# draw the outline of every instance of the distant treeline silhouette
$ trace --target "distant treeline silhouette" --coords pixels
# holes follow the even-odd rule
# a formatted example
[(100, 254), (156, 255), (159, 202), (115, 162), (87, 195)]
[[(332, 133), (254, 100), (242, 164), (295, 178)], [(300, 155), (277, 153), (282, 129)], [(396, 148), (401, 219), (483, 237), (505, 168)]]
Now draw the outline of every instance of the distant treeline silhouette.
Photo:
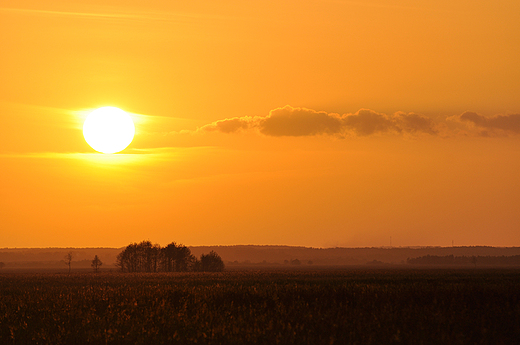
[(202, 254), (199, 260), (193, 254), (192, 256), (190, 249), (183, 245), (173, 242), (164, 247), (157, 244), (153, 244), (149, 241), (143, 241), (140, 243), (133, 243), (129, 245), (117, 256), (116, 265), (124, 272), (186, 272), (190, 271), (209, 272), (219, 272), (224, 270), (224, 264), (221, 258), (216, 252), (212, 251), (208, 254)]
[(441, 256), (428, 255), (414, 258), (408, 258), (406, 263), (410, 264), (442, 265), (475, 265), (506, 266), (520, 266), (520, 255), (508, 256), (456, 256), (452, 255), (446, 256)]

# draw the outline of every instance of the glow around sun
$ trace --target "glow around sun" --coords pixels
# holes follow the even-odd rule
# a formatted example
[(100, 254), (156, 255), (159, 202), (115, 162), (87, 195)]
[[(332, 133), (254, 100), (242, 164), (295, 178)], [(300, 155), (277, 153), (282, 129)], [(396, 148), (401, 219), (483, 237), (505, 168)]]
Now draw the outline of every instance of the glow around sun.
[(104, 153), (115, 153), (124, 150), (133, 140), (135, 132), (135, 127), (131, 117), (127, 113), (120, 109), (115, 107), (102, 107), (91, 112), (87, 117), (83, 126), (83, 134), (86, 141), (94, 150)]

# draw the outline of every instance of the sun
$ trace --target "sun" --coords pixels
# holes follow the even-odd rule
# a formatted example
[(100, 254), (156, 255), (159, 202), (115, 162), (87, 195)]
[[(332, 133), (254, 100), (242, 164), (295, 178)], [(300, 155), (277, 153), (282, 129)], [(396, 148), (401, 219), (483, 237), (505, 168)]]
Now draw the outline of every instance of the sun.
[(133, 140), (135, 132), (135, 127), (131, 117), (127, 113), (120, 109), (115, 107), (101, 107), (91, 112), (87, 117), (83, 125), (83, 134), (86, 141), (94, 150), (104, 153), (115, 153), (124, 150)]

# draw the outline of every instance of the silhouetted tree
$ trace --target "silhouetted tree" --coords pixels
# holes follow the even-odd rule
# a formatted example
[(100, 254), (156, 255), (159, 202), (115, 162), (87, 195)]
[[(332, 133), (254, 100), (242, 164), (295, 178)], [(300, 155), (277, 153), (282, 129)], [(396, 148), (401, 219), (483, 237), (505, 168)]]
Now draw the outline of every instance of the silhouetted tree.
[(167, 272), (171, 272), (175, 271), (177, 252), (177, 246), (175, 242), (172, 242), (165, 247), (161, 249), (162, 254), (161, 258), (162, 258), (161, 266), (162, 270)]
[(136, 243), (132, 243), (126, 247), (120, 252), (116, 258), (116, 265), (120, 268), (122, 272), (128, 271), (129, 272), (133, 272), (134, 263), (133, 256), (134, 251), (133, 248), (137, 245)]
[(130, 245), (132, 244), (130, 244), (121, 251), (117, 256), (115, 265), (120, 268), (121, 271), (124, 272), (127, 270), (128, 266), (128, 260), (127, 255), (128, 257), (127, 251)]
[(297, 259), (294, 259), (290, 261), (291, 265), (301, 265), (301, 261)]
[(151, 272), (157, 272), (159, 262), (160, 250), (160, 246), (157, 244), (153, 244), (149, 241), (143, 241), (137, 245), (138, 251), (141, 258), (141, 264), (140, 271)]
[(183, 246), (179, 249), (178, 253), (177, 262), (177, 267), (179, 271), (187, 271), (192, 270), (193, 265), (196, 259), (194, 255), (191, 254), (191, 250), (185, 246)]
[(199, 269), (204, 272), (220, 272), (224, 270), (224, 263), (221, 258), (216, 252), (212, 251), (207, 255), (203, 254), (202, 253), (200, 260), (200, 267)]
[(180, 244), (178, 246), (174, 241), (165, 247), (161, 249), (162, 255), (162, 270), (169, 272), (180, 272), (189, 271), (192, 267), (195, 261), (195, 257), (191, 253), (190, 249), (185, 246)]
[(65, 256), (65, 262), (69, 267), (69, 275), (71, 272), (71, 264), (73, 257), (73, 252), (69, 251), (71, 252), (68, 252)]
[(159, 264), (161, 252), (159, 244), (153, 244), (149, 241), (142, 241), (140, 244), (134, 243), (129, 245), (117, 256), (116, 265), (124, 272), (157, 272)]
[(96, 273), (98, 272), (98, 270), (102, 264), (102, 262), (98, 257), (96, 254), (94, 258), (92, 261), (91, 265)]

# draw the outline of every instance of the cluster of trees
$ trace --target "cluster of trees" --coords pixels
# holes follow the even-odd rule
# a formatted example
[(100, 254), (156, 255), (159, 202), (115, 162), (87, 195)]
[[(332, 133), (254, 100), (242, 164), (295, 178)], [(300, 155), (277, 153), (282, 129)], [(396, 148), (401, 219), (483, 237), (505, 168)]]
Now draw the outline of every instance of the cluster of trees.
[(164, 247), (157, 244), (153, 244), (149, 241), (143, 241), (140, 243), (133, 243), (129, 245), (117, 256), (116, 265), (124, 272), (185, 272), (189, 271), (218, 272), (224, 270), (224, 264), (221, 258), (216, 252), (212, 251), (208, 254), (202, 254), (199, 260), (192, 255), (190, 249), (183, 245), (173, 242)]

